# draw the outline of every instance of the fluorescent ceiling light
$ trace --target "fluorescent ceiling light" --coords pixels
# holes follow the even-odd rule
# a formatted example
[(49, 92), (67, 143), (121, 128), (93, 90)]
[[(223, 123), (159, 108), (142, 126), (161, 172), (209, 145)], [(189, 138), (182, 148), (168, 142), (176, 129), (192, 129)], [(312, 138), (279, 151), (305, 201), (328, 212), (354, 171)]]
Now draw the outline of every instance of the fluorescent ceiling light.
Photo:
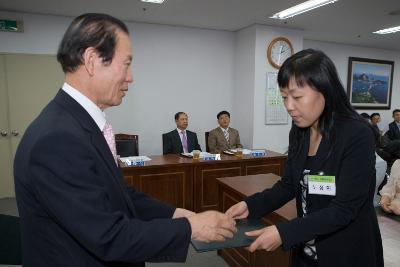
[(380, 30), (374, 32), (372, 33), (381, 34), (385, 34), (394, 33), (400, 31), (400, 26), (396, 26), (398, 27), (394, 27)]
[(158, 4), (162, 4), (165, 0), (140, 0), (143, 2), (154, 3)]
[(271, 18), (280, 19), (286, 19), (297, 15), (311, 10), (322, 6), (336, 2), (337, 0), (310, 0), (289, 8), (273, 15)]

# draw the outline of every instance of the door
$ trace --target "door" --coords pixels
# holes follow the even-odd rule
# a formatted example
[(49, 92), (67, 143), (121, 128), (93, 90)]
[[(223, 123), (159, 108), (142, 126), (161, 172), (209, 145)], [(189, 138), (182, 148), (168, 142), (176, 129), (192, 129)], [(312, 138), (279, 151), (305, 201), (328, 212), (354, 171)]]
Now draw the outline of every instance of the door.
[(13, 184), (11, 166), (12, 159), (11, 158), (11, 146), (9, 129), (8, 108), (8, 97), (6, 84), (5, 63), (5, 57), (0, 54), (0, 198), (3, 197), (10, 196), (10, 192), (13, 192)]
[[(4, 138), (9, 141), (9, 157), (11, 162), (8, 173), (12, 171), (12, 164), (19, 142), (27, 127), (38, 115), (43, 108), (55, 95), (62, 85), (64, 77), (61, 67), (57, 61), (55, 56), (43, 55), (9, 54), (3, 55), (4, 59), (6, 87), (6, 93), (8, 97), (8, 138)], [(2, 179), (5, 179), (6, 189), (1, 191), (0, 197), (10, 196), (14, 196), (14, 184), (12, 175), (2, 174)]]

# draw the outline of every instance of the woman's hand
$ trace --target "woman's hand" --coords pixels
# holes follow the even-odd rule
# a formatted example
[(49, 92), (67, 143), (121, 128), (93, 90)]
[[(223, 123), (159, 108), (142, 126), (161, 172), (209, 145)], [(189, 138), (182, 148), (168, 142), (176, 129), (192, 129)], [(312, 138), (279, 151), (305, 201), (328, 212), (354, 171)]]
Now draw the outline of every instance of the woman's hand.
[(247, 218), (247, 217), (249, 214), (248, 208), (246, 202), (242, 201), (230, 207), (225, 213), (227, 215), (233, 218), (234, 219), (238, 219)]
[(282, 241), (279, 233), (275, 225), (273, 225), (261, 229), (245, 233), (247, 236), (256, 237), (258, 238), (251, 244), (249, 248), (248, 248), (250, 252), (254, 252), (256, 250), (260, 250), (262, 249), (268, 251), (273, 251), (277, 248), (282, 244)]
[(381, 198), (380, 204), (382, 208), (385, 212), (392, 213), (392, 209), (389, 207), (391, 203), (391, 201), (389, 197), (385, 195), (384, 194)]

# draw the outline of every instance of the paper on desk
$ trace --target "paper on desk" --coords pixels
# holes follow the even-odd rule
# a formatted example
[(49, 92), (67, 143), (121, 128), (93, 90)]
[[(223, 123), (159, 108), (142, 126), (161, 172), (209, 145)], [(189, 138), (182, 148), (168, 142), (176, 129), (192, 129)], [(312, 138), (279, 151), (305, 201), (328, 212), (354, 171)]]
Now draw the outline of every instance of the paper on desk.
[[(218, 160), (222, 159), (220, 158), (220, 154), (213, 154), (206, 152), (200, 152), (200, 158), (213, 157), (217, 160)], [(189, 153), (181, 153), (181, 155), (192, 158), (193, 157), (193, 153), (191, 152)]]
[(141, 161), (149, 161), (152, 159), (146, 156), (130, 156), (128, 157), (122, 157), (118, 158), (124, 163), (127, 163), (127, 161), (133, 162), (132, 161), (136, 162)]
[[(249, 154), (251, 154), (252, 150), (247, 149), (243, 148), (242, 149), (242, 153), (246, 155)], [(234, 148), (227, 150), (230, 151), (234, 153), (237, 152), (237, 148)]]

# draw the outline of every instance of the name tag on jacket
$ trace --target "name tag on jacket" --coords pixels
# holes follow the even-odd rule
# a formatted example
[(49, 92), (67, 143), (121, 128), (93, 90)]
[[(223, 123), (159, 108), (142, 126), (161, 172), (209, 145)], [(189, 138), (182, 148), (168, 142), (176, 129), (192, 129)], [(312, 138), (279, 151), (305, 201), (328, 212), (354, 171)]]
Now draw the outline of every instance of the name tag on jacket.
[(308, 192), (309, 194), (328, 195), (334, 196), (336, 195), (335, 176), (315, 175), (308, 175)]

